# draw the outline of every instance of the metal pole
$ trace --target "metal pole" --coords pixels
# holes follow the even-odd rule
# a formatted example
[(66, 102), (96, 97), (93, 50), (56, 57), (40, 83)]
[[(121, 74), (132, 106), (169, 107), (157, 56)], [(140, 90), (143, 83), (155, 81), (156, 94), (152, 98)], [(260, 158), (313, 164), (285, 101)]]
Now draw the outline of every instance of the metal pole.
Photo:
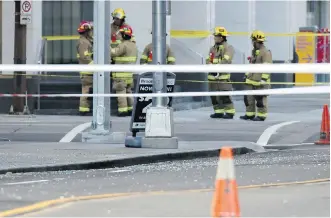
[(255, 0), (252, 0), (248, 1), (248, 34), (249, 32), (248, 39), (248, 56), (251, 56), (253, 47), (252, 44), (250, 37), (250, 33), (256, 28), (255, 22), (256, 12), (256, 5)]
[[(146, 121), (145, 136), (141, 140), (141, 148), (167, 148), (178, 149), (178, 139), (174, 135), (173, 109), (171, 107), (167, 107), (165, 101), (167, 98), (162, 98), (158, 97), (153, 99), (152, 107), (149, 108), (146, 113)], [(152, 2), (153, 18), (153, 64), (157, 64), (166, 65), (166, 0), (155, 0)], [(153, 77), (153, 93), (162, 93), (166, 92), (167, 84), (167, 72), (154, 72)]]
[[(22, 25), (20, 24), (21, 2), (19, 1), (15, 1), (15, 36), (14, 63), (17, 64), (26, 64), (26, 25)], [(27, 89), (26, 78), (26, 72), (14, 72), (14, 92), (17, 94), (23, 94), (25, 93)], [(19, 113), (23, 112), (24, 104), (24, 98), (13, 97), (13, 107), (14, 113)]]
[[(157, 65), (158, 64), (162, 65), (166, 64), (166, 4), (167, 2), (163, 0), (154, 0), (152, 3), (153, 16), (152, 25), (153, 31), (152, 29), (153, 34), (152, 38), (153, 46), (153, 64)], [(153, 93), (162, 93), (166, 92), (167, 83), (167, 79), (166, 72), (155, 72), (153, 76)], [(152, 106), (157, 107), (162, 107), (166, 105), (165, 98), (159, 97), (155, 97), (157, 98), (153, 98), (153, 102)]]
[(166, 0), (166, 31), (167, 35), (166, 38), (166, 42), (170, 47), (171, 41), (170, 41), (171, 39), (171, 33), (170, 35), (171, 31), (171, 0)]
[[(93, 58), (94, 64), (109, 64), (110, 60), (110, 18), (110, 2), (106, 0), (94, 0), (94, 12), (93, 16), (94, 28), (93, 32), (94, 34), (94, 39)], [(110, 129), (110, 98), (104, 97), (93, 97), (93, 109), (92, 132), (97, 134), (102, 133), (108, 133)], [(110, 93), (110, 72), (95, 72), (93, 76), (93, 94), (99, 94)]]

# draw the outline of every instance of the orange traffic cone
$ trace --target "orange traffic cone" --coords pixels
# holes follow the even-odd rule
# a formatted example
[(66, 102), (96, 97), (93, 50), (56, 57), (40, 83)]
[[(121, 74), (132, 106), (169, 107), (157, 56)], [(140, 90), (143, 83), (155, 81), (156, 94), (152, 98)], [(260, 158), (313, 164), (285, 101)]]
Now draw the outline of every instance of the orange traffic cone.
[(218, 163), (215, 186), (215, 191), (213, 200), (212, 205), (212, 217), (216, 218), (217, 217), (240, 217), (240, 212), (238, 194), (238, 189), (235, 177), (234, 163), (233, 160), (232, 148), (228, 147), (225, 147), (221, 149), (219, 162)]
[(315, 142), (315, 144), (320, 145), (330, 145), (330, 117), (329, 112), (328, 105), (324, 105), (323, 110), (321, 126), (320, 134), (320, 138), (319, 140)]

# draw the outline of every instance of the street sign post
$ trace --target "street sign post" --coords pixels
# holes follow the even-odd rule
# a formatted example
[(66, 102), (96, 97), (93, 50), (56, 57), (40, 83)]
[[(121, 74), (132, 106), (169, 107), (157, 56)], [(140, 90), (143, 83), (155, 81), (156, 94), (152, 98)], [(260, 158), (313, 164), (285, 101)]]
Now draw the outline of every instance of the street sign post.
[[(161, 96), (153, 98), (152, 107), (148, 108), (146, 115), (146, 121), (145, 136), (141, 140), (141, 148), (167, 149), (178, 149), (178, 138), (174, 136), (173, 109), (166, 106), (166, 98)], [(162, 0), (154, 0), (152, 3), (152, 30), (153, 34), (152, 38), (153, 50), (153, 65), (165, 65), (167, 57), (166, 50), (166, 1)], [(166, 93), (167, 81), (166, 72), (154, 72), (153, 77), (153, 93)]]
[[(109, 97), (98, 96), (93, 98), (93, 116), (90, 130), (82, 133), (82, 142), (115, 144), (122, 143), (125, 139), (125, 133), (119, 132), (119, 133), (111, 131), (110, 111), (111, 106)], [(93, 58), (94, 64), (109, 64), (110, 60), (110, 37), (109, 39), (110, 31), (110, 1), (104, 1), (94, 0), (94, 8), (93, 21), (94, 27), (93, 31), (94, 35), (94, 41)], [(110, 72), (100, 72), (94, 72), (93, 79), (93, 94), (110, 94)]]
[(26, 25), (31, 23), (32, 21), (32, 1), (30, 0), (21, 0), (20, 2), (21, 6), (20, 15), (20, 24), (22, 25)]
[[(125, 142), (126, 147), (141, 147), (141, 137), (137, 137), (137, 132), (145, 132), (146, 119), (146, 115), (147, 109), (151, 107), (153, 102), (152, 103), (152, 98), (146, 97), (139, 97), (134, 100), (133, 114), (131, 115), (130, 130), (132, 133), (132, 137), (128, 137)], [(153, 72), (148, 72), (139, 75), (136, 84), (136, 93), (153, 93)], [(167, 73), (167, 92), (171, 94), (174, 90), (176, 75), (173, 73)], [(168, 97), (167, 103), (167, 107), (172, 107), (172, 97)]]

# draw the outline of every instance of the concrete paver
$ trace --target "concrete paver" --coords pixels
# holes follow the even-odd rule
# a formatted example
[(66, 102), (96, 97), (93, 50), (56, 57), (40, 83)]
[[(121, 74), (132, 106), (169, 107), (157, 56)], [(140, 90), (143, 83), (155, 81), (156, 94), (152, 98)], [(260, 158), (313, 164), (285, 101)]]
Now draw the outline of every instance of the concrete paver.
[[(210, 215), (212, 198), (213, 192), (176, 192), (178, 193), (158, 194), (144, 194), (139, 196), (121, 197), (102, 200), (92, 200), (69, 204), (35, 213), (27, 214), (28, 217), (85, 217), (89, 216), (100, 217), (192, 217), (209, 217)], [(244, 217), (307, 217), (330, 217), (330, 183), (324, 183), (318, 184), (298, 185), (240, 190), (239, 194), (241, 214)]]

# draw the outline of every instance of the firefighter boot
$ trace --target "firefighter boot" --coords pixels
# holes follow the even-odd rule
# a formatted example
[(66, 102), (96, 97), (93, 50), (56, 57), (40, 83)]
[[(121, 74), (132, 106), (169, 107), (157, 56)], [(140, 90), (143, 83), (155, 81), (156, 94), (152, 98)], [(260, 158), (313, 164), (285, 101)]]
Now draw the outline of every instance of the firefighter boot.
[(224, 114), (222, 113), (213, 113), (215, 114), (211, 114), (210, 117), (211, 118), (217, 118), (218, 119), (223, 118)]
[(258, 116), (253, 119), (251, 120), (256, 121), (264, 121), (265, 119), (265, 117), (262, 117)]
[(255, 116), (251, 116), (243, 115), (245, 116), (240, 116), (240, 119), (245, 120), (252, 120), (256, 117)]
[(84, 112), (80, 111), (79, 114), (81, 116), (88, 116), (92, 114), (89, 112)]
[(117, 116), (120, 117), (124, 117), (128, 116), (128, 112), (118, 112)]
[(234, 115), (234, 114), (227, 113), (221, 118), (226, 119), (233, 119)]

